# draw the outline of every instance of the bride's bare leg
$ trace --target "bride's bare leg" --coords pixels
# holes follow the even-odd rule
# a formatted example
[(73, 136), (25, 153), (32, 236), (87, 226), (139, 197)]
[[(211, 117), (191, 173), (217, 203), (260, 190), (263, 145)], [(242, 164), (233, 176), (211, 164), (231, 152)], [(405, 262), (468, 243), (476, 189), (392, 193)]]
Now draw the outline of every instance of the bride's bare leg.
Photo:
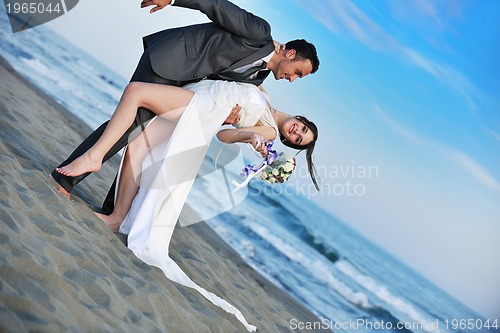
[(114, 210), (111, 215), (106, 215), (99, 213), (95, 213), (108, 227), (112, 232), (117, 232), (127, 213), (139, 189), (138, 183), (140, 179), (140, 174), (139, 179), (135, 179), (130, 155), (127, 149), (124, 159), (120, 175), (119, 185), (117, 193), (117, 198)]
[(107, 151), (111, 148), (133, 123), (138, 108), (142, 107), (146, 108), (163, 117), (170, 118), (178, 118), (188, 104), (194, 94), (193, 92), (182, 88), (157, 84), (137, 82), (133, 82), (128, 84), (115, 111), (102, 136), (86, 153), (69, 164), (60, 168), (56, 168), (56, 171), (67, 176), (77, 176), (87, 172), (94, 172), (99, 170), (102, 165), (102, 160)]
[(113, 232), (117, 232), (121, 224), (126, 216), (137, 193), (139, 188), (143, 161), (151, 151), (151, 149), (170, 136), (177, 122), (168, 120), (161, 118), (156, 118), (153, 122), (142, 134), (129, 144), (125, 153), (123, 164), (121, 169), (116, 201), (114, 210), (111, 215), (106, 215), (99, 213), (95, 213)]

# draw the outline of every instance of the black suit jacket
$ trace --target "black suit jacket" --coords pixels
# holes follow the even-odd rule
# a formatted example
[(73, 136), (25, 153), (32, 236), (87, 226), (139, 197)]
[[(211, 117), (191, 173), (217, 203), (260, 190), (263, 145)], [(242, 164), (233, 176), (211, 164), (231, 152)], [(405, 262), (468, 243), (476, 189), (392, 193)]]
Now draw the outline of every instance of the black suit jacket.
[[(270, 26), (265, 20), (250, 13), (225, 0), (176, 0), (174, 6), (178, 6), (198, 10), (205, 14), (213, 22), (184, 27), (164, 30), (143, 38), (145, 52), (149, 55), (152, 68), (158, 76), (175, 81), (187, 81), (198, 80), (216, 74), (220, 74), (221, 78), (225, 78), (224, 73), (253, 62), (270, 54), (274, 49)], [(239, 81), (251, 83), (258, 85), (262, 83), (263, 78), (253, 80), (241, 79)]]

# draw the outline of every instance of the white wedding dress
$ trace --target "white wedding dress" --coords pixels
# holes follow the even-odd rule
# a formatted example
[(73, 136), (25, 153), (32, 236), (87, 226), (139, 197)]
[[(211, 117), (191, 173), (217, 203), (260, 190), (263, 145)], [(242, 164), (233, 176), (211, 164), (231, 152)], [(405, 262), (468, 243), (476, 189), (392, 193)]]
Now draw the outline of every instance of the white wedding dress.
[(170, 137), (152, 149), (151, 154), (143, 161), (140, 187), (128, 213), (119, 230), (120, 233), (128, 234), (128, 246), (140, 259), (149, 264), (160, 268), (170, 280), (195, 289), (214, 304), (235, 315), (251, 333), (257, 327), (249, 325), (239, 310), (224, 300), (194, 283), (169, 256), (169, 244), (176, 224), (191, 187), (201, 165), (211, 140), (218, 131), (234, 105), (239, 104), (242, 109), (237, 127), (246, 127), (253, 126), (259, 121), (265, 125), (273, 127), (278, 132), (276, 124), (270, 112), (266, 98), (258, 88), (252, 85), (232, 82), (204, 80), (195, 84), (191, 84), (184, 87), (196, 93), (184, 111)]

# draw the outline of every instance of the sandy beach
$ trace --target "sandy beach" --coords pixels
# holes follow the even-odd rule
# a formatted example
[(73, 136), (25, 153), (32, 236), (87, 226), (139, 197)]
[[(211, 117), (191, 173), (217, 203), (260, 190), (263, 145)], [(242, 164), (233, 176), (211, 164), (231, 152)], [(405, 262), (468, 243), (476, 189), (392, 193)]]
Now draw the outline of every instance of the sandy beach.
[[(123, 244), (123, 239), (109, 231), (91, 209), (99, 206), (113, 179), (119, 161), (115, 159), (105, 165), (101, 171), (89, 177), (74, 190), (70, 200), (58, 192), (58, 186), (47, 177), (51, 170), (71, 152), (91, 130), (84, 123), (17, 75), (4, 61), (0, 61), (0, 137), (1, 178), (0, 183), (0, 213), (2, 223), (0, 229), (0, 332), (223, 332), (246, 332), (244, 328), (235, 317), (213, 305), (197, 292), (168, 280), (161, 271), (142, 262)], [(253, 270), (203, 222), (187, 227), (177, 228), (174, 234), (170, 252), (172, 257), (196, 283), (222, 297), (241, 310), (248, 322), (258, 327), (258, 332), (313, 332), (291, 328), (290, 321), (305, 322), (321, 322), (316, 316)]]

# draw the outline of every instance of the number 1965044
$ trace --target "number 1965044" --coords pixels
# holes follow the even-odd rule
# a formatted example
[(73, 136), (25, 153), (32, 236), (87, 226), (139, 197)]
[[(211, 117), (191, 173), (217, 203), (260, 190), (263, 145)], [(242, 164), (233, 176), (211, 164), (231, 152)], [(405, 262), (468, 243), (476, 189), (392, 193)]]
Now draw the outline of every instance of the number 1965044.
[(54, 4), (50, 3), (47, 4), (39, 2), (33, 2), (29, 3), (25, 2), (24, 3), (18, 2), (14, 2), (12, 3), (6, 3), (6, 9), (9, 14), (29, 14), (27, 13), (36, 14), (51, 13), (56, 12), (54, 13), (59, 13), (63, 10), (60, 5), (60, 1)]

